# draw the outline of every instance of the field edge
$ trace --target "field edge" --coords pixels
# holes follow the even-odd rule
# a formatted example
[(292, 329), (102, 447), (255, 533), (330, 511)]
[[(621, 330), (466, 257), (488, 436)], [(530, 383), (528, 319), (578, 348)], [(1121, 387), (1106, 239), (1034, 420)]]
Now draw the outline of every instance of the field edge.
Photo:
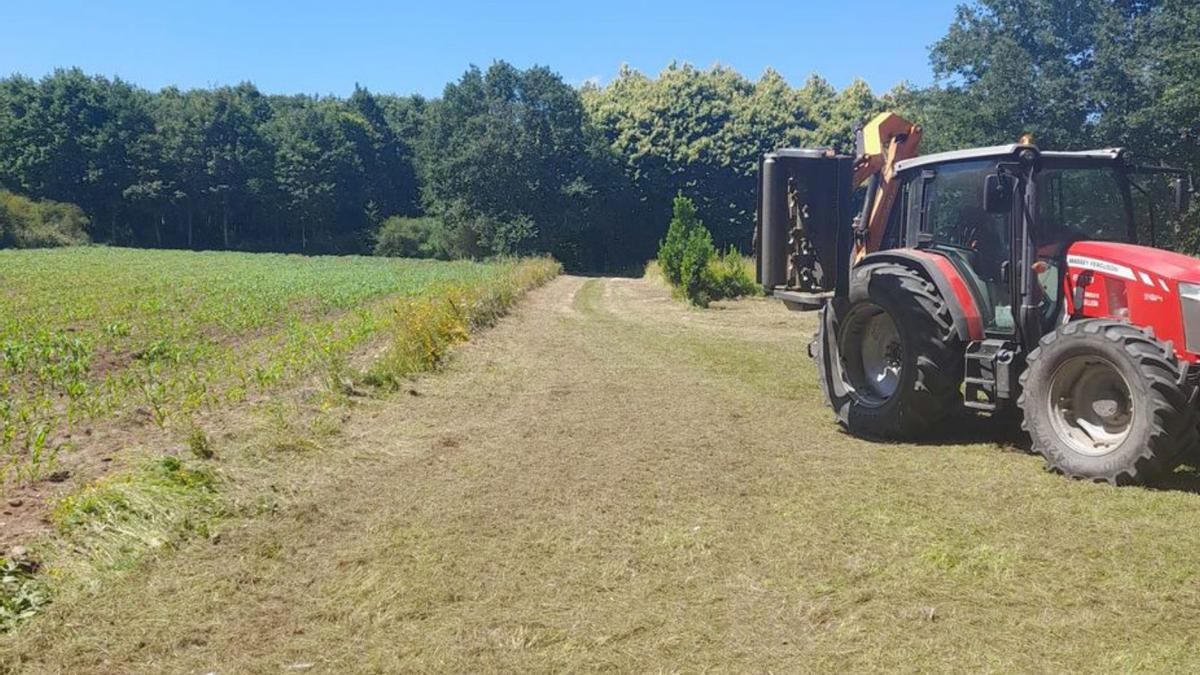
[(111, 576), (127, 573), (154, 559), (162, 559), (194, 540), (219, 539), (226, 522), (271, 514), (280, 507), (270, 479), (272, 468), (295, 463), (297, 453), (316, 469), (323, 444), (335, 442), (350, 409), (413, 393), (403, 387), (418, 376), (436, 371), (456, 347), (505, 316), (523, 296), (561, 274), (561, 264), (547, 257), (502, 260), (512, 266), (501, 282), (480, 287), (446, 282), (428, 297), (383, 299), (392, 304), (392, 321), (383, 346), (363, 346), (362, 353), (285, 390), (249, 410), (222, 411), (247, 426), (219, 438), (222, 453), (215, 452), (216, 435), (196, 425), (187, 430), (181, 447), (145, 455), (131, 467), (94, 479), (54, 500), (45, 517), (54, 529), (25, 546), (15, 546), (0, 557), (0, 634), (15, 630), (47, 609), (54, 600), (83, 601), (101, 591)]

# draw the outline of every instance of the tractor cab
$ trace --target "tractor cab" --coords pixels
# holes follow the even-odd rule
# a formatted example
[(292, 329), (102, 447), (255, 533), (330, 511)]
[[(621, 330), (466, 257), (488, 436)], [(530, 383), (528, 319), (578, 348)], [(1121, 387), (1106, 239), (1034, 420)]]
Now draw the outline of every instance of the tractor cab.
[[(1183, 257), (1152, 247), (1174, 245), (1179, 215), (1187, 206), (1191, 181), (1183, 172), (1165, 167), (1137, 165), (1127, 151), (1118, 149), (1077, 152), (1039, 152), (1031, 146), (1013, 145), (930, 155), (897, 163), (896, 170), (901, 183), (881, 249), (910, 248), (934, 252), (949, 259), (969, 290), (978, 310), (981, 331), (985, 337), (1033, 343), (1067, 316), (1106, 316), (1135, 321), (1172, 337), (1184, 337), (1181, 325), (1136, 301), (1130, 306), (1130, 293), (1095, 285), (1097, 275), (1124, 277), (1130, 260), (1154, 268)], [(1150, 302), (1166, 302), (1153, 296), (1175, 293), (1174, 284), (1182, 280), (1142, 271), (1152, 282)], [(1185, 349), (1186, 339), (1177, 339), (1180, 357), (1193, 362), (1198, 355)], [(1185, 267), (1200, 269), (1195, 259), (1185, 258)], [(1190, 281), (1195, 275), (1187, 270), (1176, 270)], [(1132, 281), (1143, 282), (1139, 274)]]
[(810, 346), (826, 398), (847, 430), (870, 437), (911, 438), (939, 427), (957, 408), (993, 413), (1018, 408), (1034, 445), (1051, 469), (1074, 477), (1118, 483), (1146, 483), (1171, 471), (1189, 453), (1200, 449), (1200, 261), (1172, 251), (1193, 188), (1187, 171), (1139, 163), (1127, 150), (1043, 151), (1028, 142), (917, 156), (921, 128), (887, 112), (865, 126), (855, 158), (825, 148), (788, 150), (767, 154), (760, 165), (759, 218), (756, 233), (758, 276), (765, 290), (794, 310), (820, 310), (819, 329)]

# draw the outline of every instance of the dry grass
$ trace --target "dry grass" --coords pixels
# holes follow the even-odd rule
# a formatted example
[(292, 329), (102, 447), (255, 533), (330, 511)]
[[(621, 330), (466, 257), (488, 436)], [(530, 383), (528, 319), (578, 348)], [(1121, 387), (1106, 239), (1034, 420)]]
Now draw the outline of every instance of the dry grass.
[(0, 642), (8, 665), (33, 671), (268, 672), (311, 664), (310, 672), (440, 670), (1023, 671), (1193, 670), (1199, 661), (1200, 583), (1199, 497), (1189, 489), (1150, 491), (1073, 483), (1043, 472), (1036, 459), (991, 441), (991, 432), (921, 445), (872, 444), (841, 435), (819, 400), (812, 365), (803, 352), (813, 322), (762, 299), (720, 304), (701, 312), (671, 301), (665, 288), (641, 281), (561, 278), (535, 294), (511, 317), (451, 359), (450, 367), (386, 401), (361, 404), (321, 452), (285, 453), (244, 474), (244, 495), (269, 495), (273, 508), (229, 521), (215, 540), (195, 543), (91, 594), (58, 602), (48, 614)]

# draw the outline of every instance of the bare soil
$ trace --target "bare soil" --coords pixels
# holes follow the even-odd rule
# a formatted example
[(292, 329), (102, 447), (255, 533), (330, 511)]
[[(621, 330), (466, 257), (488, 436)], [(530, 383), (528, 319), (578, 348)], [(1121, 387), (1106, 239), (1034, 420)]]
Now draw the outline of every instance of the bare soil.
[(821, 400), (806, 348), (814, 320), (762, 299), (722, 303), (705, 312), (683, 306), (652, 280), (560, 278), (533, 293), (507, 318), (457, 352), (445, 371), (421, 378), (398, 396), (355, 406), (336, 444), (247, 475), (242, 486), (278, 495), (279, 509), (229, 521), (216, 540), (192, 543), (92, 592), (58, 600), (47, 614), (0, 641), (1, 664), (33, 672), (103, 672), (702, 671), (966, 671), (1193, 670), (1200, 659), (1200, 533), (1200, 498), (1186, 475), (1174, 490), (1117, 489), (1068, 481), (1041, 471), (1040, 461), (994, 440), (1000, 430), (981, 424), (917, 445), (870, 443), (841, 434)]
[(23, 547), (51, 530), (51, 524), (48, 519), (51, 505), (65, 494), (91, 482), (113, 470), (127, 467), (130, 461), (138, 461), (149, 454), (178, 453), (184, 450), (177, 436), (153, 423), (148, 412), (140, 409), (129, 414), (105, 420), (90, 421), (73, 431), (51, 437), (50, 446), (60, 448), (55, 460), (36, 480), (4, 486), (0, 498), (0, 557), (19, 547)]

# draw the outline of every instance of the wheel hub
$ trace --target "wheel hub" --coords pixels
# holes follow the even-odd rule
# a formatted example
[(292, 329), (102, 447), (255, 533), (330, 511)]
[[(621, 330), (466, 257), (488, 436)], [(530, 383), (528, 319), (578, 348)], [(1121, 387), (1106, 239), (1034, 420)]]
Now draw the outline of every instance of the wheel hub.
[(903, 356), (903, 350), (898, 331), (894, 322), (886, 311), (879, 311), (867, 320), (863, 330), (863, 339), (861, 357), (865, 383), (875, 395), (886, 400), (895, 393), (899, 385)]
[(1072, 450), (1088, 456), (1102, 456), (1113, 452), (1129, 435), (1133, 421), (1133, 408), (1129, 384), (1113, 363), (1103, 358), (1091, 356), (1077, 356), (1065, 360), (1055, 371), (1050, 381), (1049, 418), (1056, 434)]

